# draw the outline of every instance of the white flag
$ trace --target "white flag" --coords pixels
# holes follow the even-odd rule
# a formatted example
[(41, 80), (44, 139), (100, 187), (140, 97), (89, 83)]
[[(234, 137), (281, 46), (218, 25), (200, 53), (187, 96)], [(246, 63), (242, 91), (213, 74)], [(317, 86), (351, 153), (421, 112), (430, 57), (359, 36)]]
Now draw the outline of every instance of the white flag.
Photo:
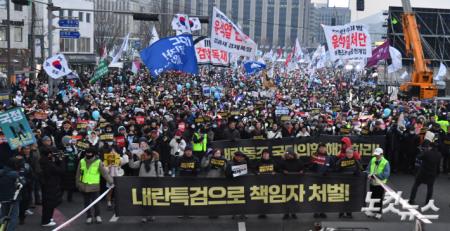
[(149, 43), (149, 46), (153, 44), (155, 42), (159, 40), (159, 36), (155, 27), (154, 25), (151, 32), (151, 39)]
[(447, 74), (447, 70), (445, 65), (444, 65), (441, 61), (439, 70), (437, 74), (434, 78), (434, 80), (438, 81), (442, 80), (443, 77)]
[(407, 79), (408, 75), (407, 71), (405, 71), (400, 77), (400, 79), (405, 80)]
[(127, 51), (128, 47), (128, 42), (130, 33), (128, 33), (123, 42), (120, 48), (116, 54), (115, 55), (110, 65), (113, 65), (118, 62), (120, 58), (121, 58), (124, 51)]
[(196, 31), (201, 30), (201, 23), (198, 17), (193, 17), (189, 18), (189, 21), (192, 22), (191, 29), (191, 31)]
[(302, 49), (299, 42), (298, 38), (296, 39), (295, 50), (295, 56), (297, 61), (298, 61), (302, 58), (304, 54), (303, 55)]
[(135, 74), (137, 74), (140, 69), (141, 63), (137, 60), (136, 60), (132, 62), (132, 67), (131, 71)]
[(67, 61), (63, 54), (57, 54), (45, 60), (44, 64), (43, 65), (46, 72), (51, 78), (56, 79), (60, 78), (71, 73), (73, 71), (69, 69)]
[(177, 33), (177, 34), (180, 33), (180, 34), (187, 33), (191, 33), (191, 26), (192, 22), (186, 14), (176, 14), (172, 20), (172, 29), (178, 32)]
[(388, 66), (388, 73), (393, 73), (401, 69), (402, 67), (402, 56), (400, 51), (399, 51), (395, 48), (391, 46), (390, 45), (389, 50), (390, 55), (392, 62), (392, 64)]

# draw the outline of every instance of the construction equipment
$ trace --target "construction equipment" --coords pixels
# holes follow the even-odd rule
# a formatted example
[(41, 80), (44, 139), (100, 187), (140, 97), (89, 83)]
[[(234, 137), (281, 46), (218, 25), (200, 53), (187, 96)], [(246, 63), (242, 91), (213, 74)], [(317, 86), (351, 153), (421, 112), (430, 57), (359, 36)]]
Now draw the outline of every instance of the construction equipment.
[(404, 12), (402, 16), (402, 22), (406, 53), (408, 56), (412, 54), (414, 58), (414, 69), (411, 77), (411, 81), (403, 84), (400, 86), (400, 90), (410, 96), (415, 96), (421, 99), (426, 99), (436, 97), (438, 92), (437, 87), (433, 83), (433, 71), (427, 67), (427, 62), (424, 57), (423, 49), (415, 15), (413, 11), (409, 0), (402, 0)]

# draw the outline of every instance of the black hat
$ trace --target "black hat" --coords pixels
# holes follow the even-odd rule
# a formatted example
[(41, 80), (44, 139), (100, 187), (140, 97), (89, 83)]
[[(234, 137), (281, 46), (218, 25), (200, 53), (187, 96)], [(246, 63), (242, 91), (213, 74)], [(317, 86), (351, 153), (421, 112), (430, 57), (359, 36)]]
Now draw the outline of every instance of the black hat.
[(238, 151), (234, 153), (234, 156), (237, 156), (246, 157), (246, 155), (240, 151)]
[(192, 145), (188, 144), (185, 148), (185, 152), (187, 150), (191, 150), (192, 152)]

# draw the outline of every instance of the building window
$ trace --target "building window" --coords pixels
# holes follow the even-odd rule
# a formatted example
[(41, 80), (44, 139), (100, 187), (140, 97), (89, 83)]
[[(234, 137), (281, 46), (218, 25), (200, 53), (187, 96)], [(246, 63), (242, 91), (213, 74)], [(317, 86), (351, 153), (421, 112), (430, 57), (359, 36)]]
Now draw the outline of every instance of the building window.
[(13, 34), (14, 32), (14, 41), (17, 42), (22, 42), (22, 27), (14, 27)]
[(0, 26), (0, 41), (4, 41), (8, 40), (6, 38), (6, 27)]
[(90, 23), (90, 18), (91, 14), (90, 13), (86, 13), (86, 22), (89, 23)]
[(16, 4), (14, 4), (14, 10), (17, 11), (22, 11), (22, 5)]
[(73, 14), (73, 10), (68, 10), (68, 17), (71, 18)]
[(81, 23), (83, 20), (83, 12), (79, 12), (78, 19)]
[(81, 52), (88, 53), (90, 52), (90, 38), (79, 38), (77, 41), (77, 52)]
[(64, 10), (59, 10), (59, 16), (62, 17), (64, 16)]
[(75, 39), (60, 39), (60, 51), (63, 52), (75, 52)]

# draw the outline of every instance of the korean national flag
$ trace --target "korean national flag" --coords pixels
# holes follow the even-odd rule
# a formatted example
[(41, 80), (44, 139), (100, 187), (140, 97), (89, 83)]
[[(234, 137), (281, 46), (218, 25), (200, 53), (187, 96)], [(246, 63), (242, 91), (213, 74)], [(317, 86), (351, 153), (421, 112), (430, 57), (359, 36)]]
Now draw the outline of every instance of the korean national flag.
[(173, 71), (180, 71), (194, 75), (198, 73), (198, 68), (195, 50), (192, 35), (188, 34), (183, 34), (177, 36), (162, 38), (150, 46), (140, 52), (141, 59), (149, 69), (152, 76), (155, 77), (166, 71), (172, 70)]
[(247, 74), (250, 75), (255, 74), (260, 71), (266, 68), (266, 65), (264, 63), (253, 61), (249, 61), (245, 63), (244, 62), (244, 67), (246, 71)]
[(69, 69), (67, 61), (63, 54), (57, 54), (45, 60), (44, 64), (43, 65), (44, 69), (49, 76), (54, 79), (57, 79), (69, 74), (73, 71)]

